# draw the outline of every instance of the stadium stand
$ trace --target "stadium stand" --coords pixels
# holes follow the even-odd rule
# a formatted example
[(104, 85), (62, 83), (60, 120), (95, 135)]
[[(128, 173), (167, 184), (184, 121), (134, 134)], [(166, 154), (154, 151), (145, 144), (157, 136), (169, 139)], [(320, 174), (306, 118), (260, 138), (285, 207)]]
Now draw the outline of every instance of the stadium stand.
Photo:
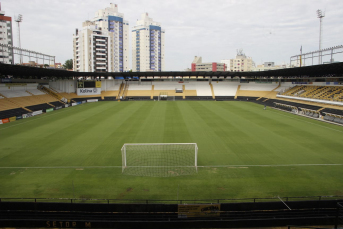
[(217, 81), (215, 84), (214, 82), (212, 83), (213, 87), (215, 96), (235, 96), (236, 94), (237, 89), (239, 84), (239, 82), (223, 82)]
[(22, 108), (13, 108), (15, 109), (1, 110), (0, 111), (0, 119), (8, 118), (11, 117), (21, 115), (25, 113), (28, 113), (28, 111)]

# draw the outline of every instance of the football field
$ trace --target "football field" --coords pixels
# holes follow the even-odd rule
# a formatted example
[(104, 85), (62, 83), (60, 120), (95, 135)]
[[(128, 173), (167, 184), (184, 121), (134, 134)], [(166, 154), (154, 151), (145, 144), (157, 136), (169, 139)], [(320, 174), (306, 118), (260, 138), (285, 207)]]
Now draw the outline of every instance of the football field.
[[(181, 101), (130, 101), (128, 102), (108, 102), (88, 103), (21, 120), (0, 126), (0, 197), (63, 198), (149, 199), (167, 200), (182, 199), (207, 199), (291, 196), (343, 195), (343, 127), (330, 124), (272, 109), (263, 110), (263, 106), (249, 102)], [(166, 177), (133, 176), (122, 174), (121, 146), (125, 143), (198, 143), (198, 173), (194, 175)]]

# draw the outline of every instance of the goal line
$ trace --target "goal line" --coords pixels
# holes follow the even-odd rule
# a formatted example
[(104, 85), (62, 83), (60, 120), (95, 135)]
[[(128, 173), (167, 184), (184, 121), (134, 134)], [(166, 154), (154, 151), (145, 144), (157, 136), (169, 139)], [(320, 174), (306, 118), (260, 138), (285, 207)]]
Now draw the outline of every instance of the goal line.
[[(343, 166), (343, 164), (283, 164), (285, 165), (279, 164), (275, 164), (277, 165), (220, 165), (196, 166), (199, 168), (220, 168), (241, 167), (285, 167), (300, 166), (298, 167), (305, 166)], [(122, 166), (60, 166), (46, 167), (42, 166), (34, 167), (15, 167), (17, 166), (12, 167), (6, 166), (8, 167), (0, 167), (0, 169), (86, 169), (107, 168), (122, 168)], [(193, 166), (174, 166), (177, 167), (195, 167)], [(146, 166), (149, 167), (155, 167), (153, 166)], [(142, 166), (137, 166), (140, 167)], [(158, 167), (160, 166), (155, 166)]]

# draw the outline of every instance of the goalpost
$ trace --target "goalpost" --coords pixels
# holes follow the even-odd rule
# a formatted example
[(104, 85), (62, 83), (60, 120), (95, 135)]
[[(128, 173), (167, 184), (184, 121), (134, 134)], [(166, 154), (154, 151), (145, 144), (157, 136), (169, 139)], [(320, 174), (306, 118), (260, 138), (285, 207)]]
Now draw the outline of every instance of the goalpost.
[(160, 92), (159, 96), (158, 97), (158, 101), (175, 101), (175, 96), (168, 96), (168, 93), (166, 92)]
[(122, 156), (122, 173), (128, 175), (162, 177), (178, 176), (183, 175), (189, 175), (197, 173), (197, 162), (198, 148), (196, 143), (144, 143), (140, 144), (124, 144), (121, 150)]

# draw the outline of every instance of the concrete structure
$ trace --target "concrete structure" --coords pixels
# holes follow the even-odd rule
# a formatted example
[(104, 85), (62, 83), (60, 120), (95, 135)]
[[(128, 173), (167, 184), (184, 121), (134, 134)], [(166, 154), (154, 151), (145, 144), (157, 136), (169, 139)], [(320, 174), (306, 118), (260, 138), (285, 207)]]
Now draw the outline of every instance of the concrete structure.
[(230, 71), (236, 72), (247, 71), (252, 71), (254, 66), (254, 63), (251, 57), (248, 57), (244, 54), (242, 49), (241, 49), (237, 51), (237, 54), (235, 59), (230, 59)]
[(76, 29), (76, 32), (73, 36), (73, 50), (74, 56), (73, 61), (74, 71), (87, 72), (124, 72), (129, 70), (128, 53), (129, 55), (129, 40), (128, 33), (129, 23), (124, 20), (124, 15), (118, 12), (118, 5), (110, 3), (110, 6), (102, 10), (98, 10), (95, 14), (95, 16), (92, 20), (83, 22), (81, 30)]
[[(5, 11), (1, 11), (1, 5), (0, 7), (0, 44), (8, 45), (13, 46), (12, 19), (11, 17), (5, 16)], [(0, 61), (1, 63), (10, 64), (14, 64), (14, 61), (13, 50), (6, 47), (2, 47), (0, 50)]]
[(252, 68), (252, 71), (263, 71), (274, 70), (278, 69), (287, 68), (287, 65), (283, 64), (284, 65), (275, 65), (275, 63), (273, 62), (266, 62), (263, 64), (257, 65), (257, 66)]
[(230, 66), (230, 59), (224, 59), (220, 61), (220, 63), (224, 63), (226, 67), (226, 71), (230, 71), (230, 68), (227, 66)]
[(164, 44), (165, 46), (165, 31), (161, 27), (160, 23), (154, 21), (148, 16), (148, 12), (141, 15), (141, 20), (138, 20), (135, 26), (132, 31), (132, 69), (134, 72), (157, 71), (164, 71), (165, 67)]
[(227, 67), (225, 63), (209, 62), (211, 63), (202, 63), (202, 57), (198, 57), (196, 55), (191, 65), (191, 71), (211, 71), (215, 72), (220, 71), (226, 71)]

